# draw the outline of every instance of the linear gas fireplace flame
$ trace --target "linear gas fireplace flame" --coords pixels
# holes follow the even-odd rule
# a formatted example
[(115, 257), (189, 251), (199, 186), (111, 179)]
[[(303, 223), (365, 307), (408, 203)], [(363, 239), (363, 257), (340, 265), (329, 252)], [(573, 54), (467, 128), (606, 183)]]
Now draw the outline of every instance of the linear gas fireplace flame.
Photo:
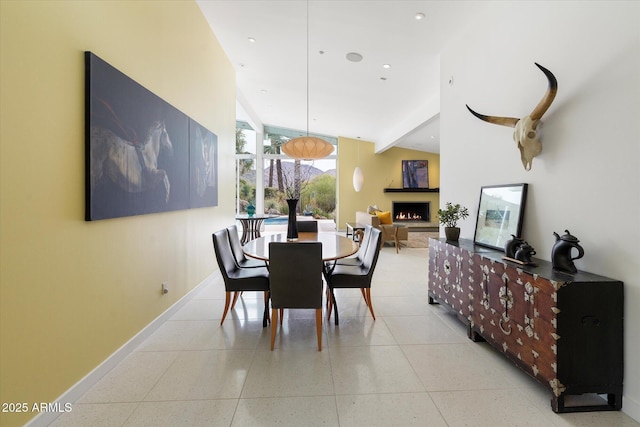
[(430, 202), (392, 202), (392, 216), (394, 221), (405, 222), (418, 222), (416, 221), (430, 222)]
[(422, 220), (422, 216), (414, 212), (400, 212), (395, 215), (395, 220), (403, 221), (404, 220)]

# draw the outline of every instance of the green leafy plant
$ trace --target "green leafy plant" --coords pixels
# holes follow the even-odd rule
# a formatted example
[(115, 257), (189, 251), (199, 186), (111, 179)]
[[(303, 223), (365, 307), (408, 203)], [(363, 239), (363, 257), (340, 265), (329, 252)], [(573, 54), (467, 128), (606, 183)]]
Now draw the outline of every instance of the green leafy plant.
[(452, 205), (454, 204), (447, 202), (444, 209), (439, 209), (438, 212), (439, 222), (446, 227), (456, 227), (459, 220), (467, 218), (469, 214), (467, 208), (462, 206), (459, 204)]

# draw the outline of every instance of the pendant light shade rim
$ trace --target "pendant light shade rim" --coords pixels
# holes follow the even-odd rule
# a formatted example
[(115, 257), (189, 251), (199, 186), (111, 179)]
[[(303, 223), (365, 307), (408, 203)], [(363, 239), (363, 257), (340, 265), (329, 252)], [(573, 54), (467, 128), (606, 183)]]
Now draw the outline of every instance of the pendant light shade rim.
[(290, 157), (302, 160), (312, 160), (324, 158), (333, 152), (334, 148), (333, 145), (321, 138), (308, 136), (304, 136), (289, 140), (281, 146), (281, 150)]

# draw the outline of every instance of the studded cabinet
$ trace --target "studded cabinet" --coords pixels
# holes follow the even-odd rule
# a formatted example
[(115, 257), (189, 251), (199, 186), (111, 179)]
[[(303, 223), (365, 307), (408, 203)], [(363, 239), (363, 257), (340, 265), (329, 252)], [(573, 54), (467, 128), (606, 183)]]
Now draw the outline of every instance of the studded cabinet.
[(464, 272), (468, 270), (471, 255), (464, 246), (456, 246), (447, 244), (441, 240), (430, 239), (429, 282), (429, 303), (433, 304), (436, 301), (441, 302), (447, 306), (468, 326), (470, 325), (470, 285), (463, 280)]
[[(566, 412), (620, 409), (622, 404), (623, 349), (623, 282), (588, 273), (566, 274), (554, 271), (548, 261), (534, 260), (536, 266), (522, 266), (502, 259), (502, 252), (476, 246), (466, 239), (456, 243), (431, 239), (429, 269), (429, 303), (441, 303), (453, 311), (467, 325), (469, 337), (474, 340), (485, 340), (511, 360), (519, 367), (548, 388), (552, 392), (551, 407), (556, 412)], [(595, 405), (571, 404), (565, 398), (588, 393), (600, 395), (601, 402)]]

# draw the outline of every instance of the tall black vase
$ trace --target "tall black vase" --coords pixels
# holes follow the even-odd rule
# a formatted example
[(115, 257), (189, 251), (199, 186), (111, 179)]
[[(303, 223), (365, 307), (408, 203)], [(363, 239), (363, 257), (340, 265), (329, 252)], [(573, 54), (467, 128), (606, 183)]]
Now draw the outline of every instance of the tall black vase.
[(297, 220), (296, 215), (296, 210), (298, 199), (287, 199), (288, 209), (289, 209), (288, 220), (287, 236), (287, 240), (298, 240)]

